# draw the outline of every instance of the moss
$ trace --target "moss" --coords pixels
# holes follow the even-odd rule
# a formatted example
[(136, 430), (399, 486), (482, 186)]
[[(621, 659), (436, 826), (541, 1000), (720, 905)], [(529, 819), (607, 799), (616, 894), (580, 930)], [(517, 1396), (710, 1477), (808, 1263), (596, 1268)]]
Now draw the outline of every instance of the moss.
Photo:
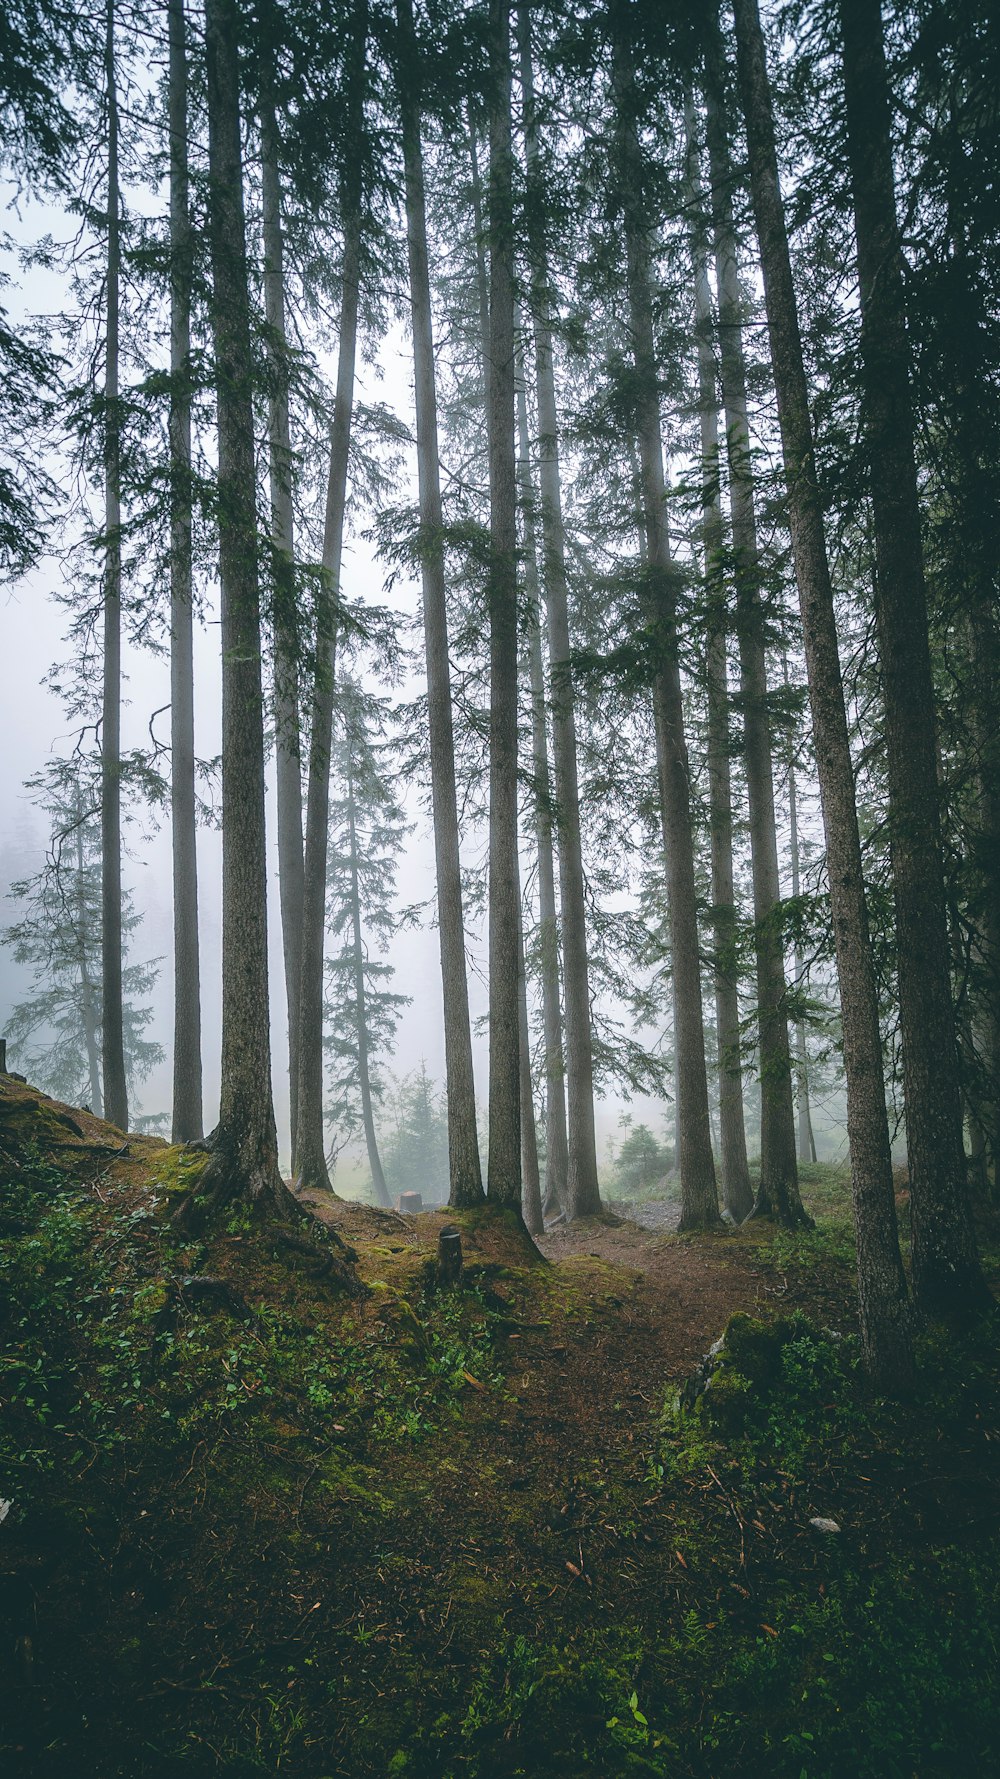
[(211, 1158), (206, 1152), (189, 1150), (184, 1145), (171, 1145), (156, 1153), (151, 1171), (150, 1183), (155, 1190), (173, 1194), (189, 1192), (197, 1182)]

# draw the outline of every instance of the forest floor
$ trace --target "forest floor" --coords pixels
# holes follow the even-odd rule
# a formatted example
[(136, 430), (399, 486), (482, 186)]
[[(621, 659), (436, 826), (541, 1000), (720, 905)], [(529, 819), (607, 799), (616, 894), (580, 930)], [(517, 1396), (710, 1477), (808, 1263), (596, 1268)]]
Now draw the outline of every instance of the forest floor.
[[(924, 1331), (918, 1395), (903, 1407), (871, 1400), (858, 1367), (846, 1183), (834, 1169), (806, 1170), (803, 1190), (818, 1227), (794, 1238), (760, 1223), (733, 1235), (682, 1237), (610, 1218), (548, 1234), (538, 1255), (504, 1214), (401, 1217), (330, 1199), (312, 1207), (353, 1247), (368, 1296), (344, 1297), (324, 1261), (233, 1215), (200, 1239), (178, 1233), (168, 1214), (205, 1160), (149, 1138), (131, 1138), (0, 1077), (0, 1496), (0, 1719), (0, 1771), (29, 1779), (285, 1774), (304, 1779), (569, 1779), (614, 1776), (908, 1779), (993, 1773), (1000, 1764), (995, 1706), (1000, 1615), (1000, 1368), (995, 1321), (961, 1338)], [(444, 1222), (461, 1225), (466, 1265), (461, 1290), (436, 1290), (432, 1257)], [(728, 1325), (722, 1367), (703, 1397), (677, 1392)], [(999, 1277), (996, 1230), (983, 1221), (992, 1279)]]

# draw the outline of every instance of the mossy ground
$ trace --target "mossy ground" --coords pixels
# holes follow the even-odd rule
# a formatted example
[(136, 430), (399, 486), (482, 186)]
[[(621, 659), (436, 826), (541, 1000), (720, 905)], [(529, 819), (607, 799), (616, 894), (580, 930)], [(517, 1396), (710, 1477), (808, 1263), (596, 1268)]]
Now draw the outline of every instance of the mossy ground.
[[(632, 1775), (822, 1779), (984, 1774), (1000, 1766), (996, 1700), (1000, 1395), (995, 1330), (984, 1326), (958, 1347), (936, 1330), (923, 1336), (919, 1397), (903, 1409), (869, 1400), (852, 1341), (851, 1254), (843, 1183), (828, 1171), (809, 1194), (818, 1230), (792, 1239), (759, 1225), (737, 1238), (655, 1238), (594, 1226), (566, 1260), (541, 1266), (488, 1218), (463, 1230), (473, 1281), (462, 1293), (433, 1294), (427, 1268), (441, 1218), (412, 1221), (334, 1206), (372, 1293), (361, 1305), (337, 1297), (309, 1264), (236, 1216), (198, 1243), (173, 1233), (168, 1212), (195, 1159), (153, 1142), (121, 1148), (89, 1125), (70, 1155), (57, 1126), (8, 1109), (0, 1103), (0, 1399), (0, 1495), (13, 1503), (0, 1528), (0, 1770), (41, 1779), (126, 1779), (193, 1774), (499, 1779)], [(730, 1340), (726, 1410), (676, 1407), (677, 1385), (734, 1311), (747, 1315)], [(253, 1321), (176, 1301), (177, 1280), (205, 1272), (225, 1280), (255, 1312)], [(840, 1534), (814, 1534), (813, 1515), (836, 1518)], [(782, 1339), (754, 1330), (779, 1317)]]

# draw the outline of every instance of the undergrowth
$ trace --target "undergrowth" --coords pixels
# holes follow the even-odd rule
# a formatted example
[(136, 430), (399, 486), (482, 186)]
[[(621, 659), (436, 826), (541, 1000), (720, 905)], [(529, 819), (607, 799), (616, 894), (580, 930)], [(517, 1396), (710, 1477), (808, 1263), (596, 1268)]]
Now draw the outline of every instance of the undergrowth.
[[(162, 1774), (430, 1779), (724, 1778), (931, 1779), (996, 1771), (1000, 1405), (995, 1329), (960, 1342), (932, 1329), (921, 1338), (919, 1396), (900, 1407), (868, 1393), (853, 1338), (825, 1325), (852, 1260), (838, 1199), (805, 1236), (753, 1230), (753, 1263), (778, 1296), (792, 1279), (817, 1311), (733, 1317), (706, 1387), (627, 1409), (612, 1362), (587, 1374), (606, 1397), (608, 1436), (585, 1455), (574, 1447), (574, 1425), (526, 1419), (533, 1365), (562, 1367), (568, 1344), (592, 1359), (632, 1307), (630, 1282), (591, 1257), (552, 1269), (494, 1267), (491, 1284), (438, 1295), (386, 1235), (369, 1253), (373, 1297), (362, 1308), (334, 1297), (239, 1214), (204, 1242), (177, 1237), (167, 1217), (176, 1168), (168, 1156), (138, 1185), (107, 1180), (89, 1192), (28, 1146), (0, 1172), (0, 1497), (12, 1504), (0, 1527), (4, 1771), (42, 1779), (149, 1779)], [(184, 1303), (184, 1279), (223, 1273), (248, 1314)], [(705, 1248), (725, 1268), (726, 1243)]]

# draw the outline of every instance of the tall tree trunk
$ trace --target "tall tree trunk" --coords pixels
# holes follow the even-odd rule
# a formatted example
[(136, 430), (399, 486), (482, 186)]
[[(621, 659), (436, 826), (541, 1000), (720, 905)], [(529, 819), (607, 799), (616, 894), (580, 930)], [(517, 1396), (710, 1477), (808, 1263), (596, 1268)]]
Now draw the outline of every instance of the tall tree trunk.
[(518, 631), (516, 499), (514, 432), (515, 382), (514, 345), (514, 248), (512, 202), (511, 89), (509, 0), (490, 0), (489, 264), (490, 278), (487, 408), (490, 502), (490, 556), (487, 591), (490, 635), (489, 993), (489, 1112), (488, 1199), (520, 1211), (521, 1195), (518, 963), (520, 920), (517, 811), (518, 723)]
[(518, 1011), (522, 1181), (522, 1214), (529, 1233), (534, 1236), (542, 1235), (544, 1229), (537, 1138), (533, 1097), (526, 975), (522, 920), (519, 924)]
[(363, 1124), (374, 1192), (378, 1204), (384, 1208), (391, 1208), (391, 1199), (386, 1182), (377, 1142), (372, 1100), (367, 1020), (363, 938), (362, 933), (353, 777), (348, 776), (348, 827), (350, 852), (352, 941), (355, 983), (359, 1079)]
[(75, 811), (76, 899), (77, 941), (80, 974), (82, 1019), (87, 1059), (91, 1110), (98, 1118), (103, 1117), (97, 996), (87, 960), (88, 918), (85, 893), (83, 815), (82, 799), (78, 791)]
[(701, 196), (693, 107), (685, 106), (690, 188), (696, 201), (693, 246), (703, 500), (703, 528), (709, 621), (706, 655), (708, 715), (708, 761), (712, 892), (715, 958), (714, 967), (719, 1083), (719, 1112), (723, 1197), (727, 1209), (736, 1222), (743, 1222), (753, 1207), (744, 1122), (736, 952), (736, 925), (732, 832), (731, 745), (727, 667), (727, 612), (721, 562), (724, 539), (720, 498), (717, 381), (712, 338), (712, 309), (706, 254), (699, 214)]
[[(336, 399), (332, 427), (322, 558), (322, 594), (318, 617), (306, 805), (298, 1029), (298, 1099), (295, 1170), (300, 1186), (332, 1191), (326, 1159), (323, 1118), (323, 972), (331, 755), (336, 657), (340, 607), (340, 584), (354, 394), (359, 288), (361, 212), (361, 154), (351, 146), (341, 180), (344, 253)], [(362, 129), (368, 10), (364, 0), (356, 15), (349, 73), (350, 140), (356, 145)]]
[[(798, 1152), (800, 1162), (815, 1163), (818, 1159), (812, 1126), (809, 1095), (808, 1056), (805, 1025), (801, 1019), (795, 1023), (795, 1063), (798, 1124)], [(801, 889), (801, 872), (799, 840), (797, 784), (796, 777), (794, 739), (789, 743), (788, 766), (789, 844), (792, 896), (797, 902)], [(796, 983), (801, 994), (807, 977), (800, 940), (796, 938), (794, 957)], [(782, 655), (783, 683), (789, 685), (787, 658)]]
[[(564, 983), (566, 1088), (568, 1127), (566, 1208), (572, 1218), (600, 1213), (594, 1106), (593, 1049), (574, 692), (571, 669), (571, 653), (551, 317), (552, 303), (544, 229), (538, 201), (531, 201), (527, 213), (539, 444), (542, 544), (542, 577), (547, 617)], [(530, 43), (530, 16), (527, 0), (521, 0), (518, 13), (521, 80), (528, 178), (537, 186), (539, 152)]]
[(119, 144), (113, 0), (108, 0), (106, 13), (105, 66), (108, 135), (104, 480), (105, 484), (105, 560), (103, 602), (103, 684), (101, 752), (102, 939), (102, 1031), (104, 1108), (107, 1119), (124, 1131), (129, 1127), (123, 1035), (120, 731), (121, 703), (121, 417), (119, 401), (119, 355), (121, 246), (120, 237)]
[(825, 831), (843, 1025), (849, 1135), (858, 1257), (859, 1308), (863, 1345), (868, 1366), (882, 1388), (905, 1388), (912, 1372), (909, 1306), (898, 1241), (876, 990), (862, 872), (862, 859), (831, 581), (826, 551), (822, 499), (816, 471), (807, 385), (778, 172), (772, 106), (757, 0), (735, 0), (739, 84), (748, 137), (751, 193), (759, 243), (788, 497), (793, 554), (799, 591), (811, 709)]
[(979, 1025), (985, 1093), (969, 1127), (975, 1154), (985, 1173), (992, 1160), (994, 1191), (1000, 1186), (1000, 729), (997, 717), (997, 689), (1000, 684), (1000, 644), (989, 583), (980, 580), (972, 586), (969, 608), (971, 687), (970, 734), (976, 763), (977, 807), (972, 851), (981, 900), (980, 928), (978, 949), (983, 979)]
[(519, 478), (521, 486), (524, 538), (525, 589), (529, 608), (529, 636), (532, 725), (533, 808), (539, 881), (539, 964), (542, 994), (545, 1071), (545, 1115), (546, 1149), (544, 1211), (550, 1217), (560, 1214), (568, 1199), (568, 1162), (564, 1059), (560, 994), (559, 941), (556, 907), (551, 784), (548, 753), (544, 674), (540, 620), (540, 604), (526, 396), (523, 374), (518, 379)]
[(435, 371), (420, 125), (420, 95), (407, 77), (416, 66), (411, 0), (397, 0), (400, 79), (414, 366), (422, 583), (434, 841), (443, 996), (449, 1149), (450, 1205), (455, 1209), (482, 1203), (483, 1191), (477, 1127), (467, 975), (456, 784), (444, 550), (438, 449)]
[(875, 598), (883, 687), (904, 1089), (912, 1228), (911, 1265), (915, 1300), (926, 1312), (968, 1311), (985, 1300), (966, 1179), (955, 1016), (952, 1003), (938, 799), (934, 697), (929, 644), (900, 247), (895, 208), (889, 98), (879, 0), (840, 0), (848, 144), (853, 184), (862, 325), (863, 408), (870, 471), (876, 557)]
[(290, 1126), (292, 1165), (295, 1169), (298, 1099), (298, 1000), (300, 991), (304, 880), (298, 666), (300, 647), (295, 570), (294, 520), (280, 175), (278, 162), (279, 140), (270, 80), (263, 82), (260, 102), (265, 313), (269, 331), (270, 393), (268, 420), (274, 658), (274, 694), (279, 892), (288, 1029)]
[(761, 1109), (760, 1136), (761, 1172), (754, 1212), (774, 1216), (787, 1225), (808, 1224), (798, 1187), (793, 1095), (780, 912), (780, 887), (763, 605), (747, 410), (746, 371), (742, 331), (742, 310), (732, 210), (732, 176), (722, 93), (721, 44), (711, 42), (707, 70), (707, 131), (712, 192), (712, 214), (719, 303), (720, 365), (725, 413), (736, 588), (736, 624), (739, 654), (754, 905)]
[(646, 621), (657, 651), (657, 669), (653, 692), (660, 796), (665, 846), (674, 995), (682, 1208), (680, 1227), (686, 1229), (719, 1223), (719, 1209), (709, 1116), (688, 754), (685, 740), (676, 611), (676, 570), (671, 559), (667, 530), (659, 403), (659, 381), (653, 333), (650, 250), (641, 211), (642, 162), (634, 114), (634, 84), (625, 44), (617, 31), (613, 43), (619, 190), (625, 231), (628, 309), (636, 374), (635, 400), (647, 557), (645, 567)]
[(267, 912), (262, 669), (253, 397), (253, 369), (242, 172), (237, 0), (207, 0), (205, 15), (209, 152), (208, 214), (212, 277), (211, 315), (217, 392), (222, 671), (222, 829), (223, 833), (222, 1040), (220, 1117), (198, 1197), (211, 1208), (238, 1197), (260, 1216), (293, 1217), (299, 1209), (279, 1175), (271, 1077), (267, 957)]
[(171, 390), (169, 428), (171, 476), (171, 818), (173, 887), (174, 993), (172, 1139), (176, 1144), (202, 1138), (203, 1114), (195, 779), (191, 479), (191, 322), (192, 241), (189, 209), (187, 71), (184, 0), (168, 0), (169, 58), (168, 96), (170, 151), (170, 304)]

